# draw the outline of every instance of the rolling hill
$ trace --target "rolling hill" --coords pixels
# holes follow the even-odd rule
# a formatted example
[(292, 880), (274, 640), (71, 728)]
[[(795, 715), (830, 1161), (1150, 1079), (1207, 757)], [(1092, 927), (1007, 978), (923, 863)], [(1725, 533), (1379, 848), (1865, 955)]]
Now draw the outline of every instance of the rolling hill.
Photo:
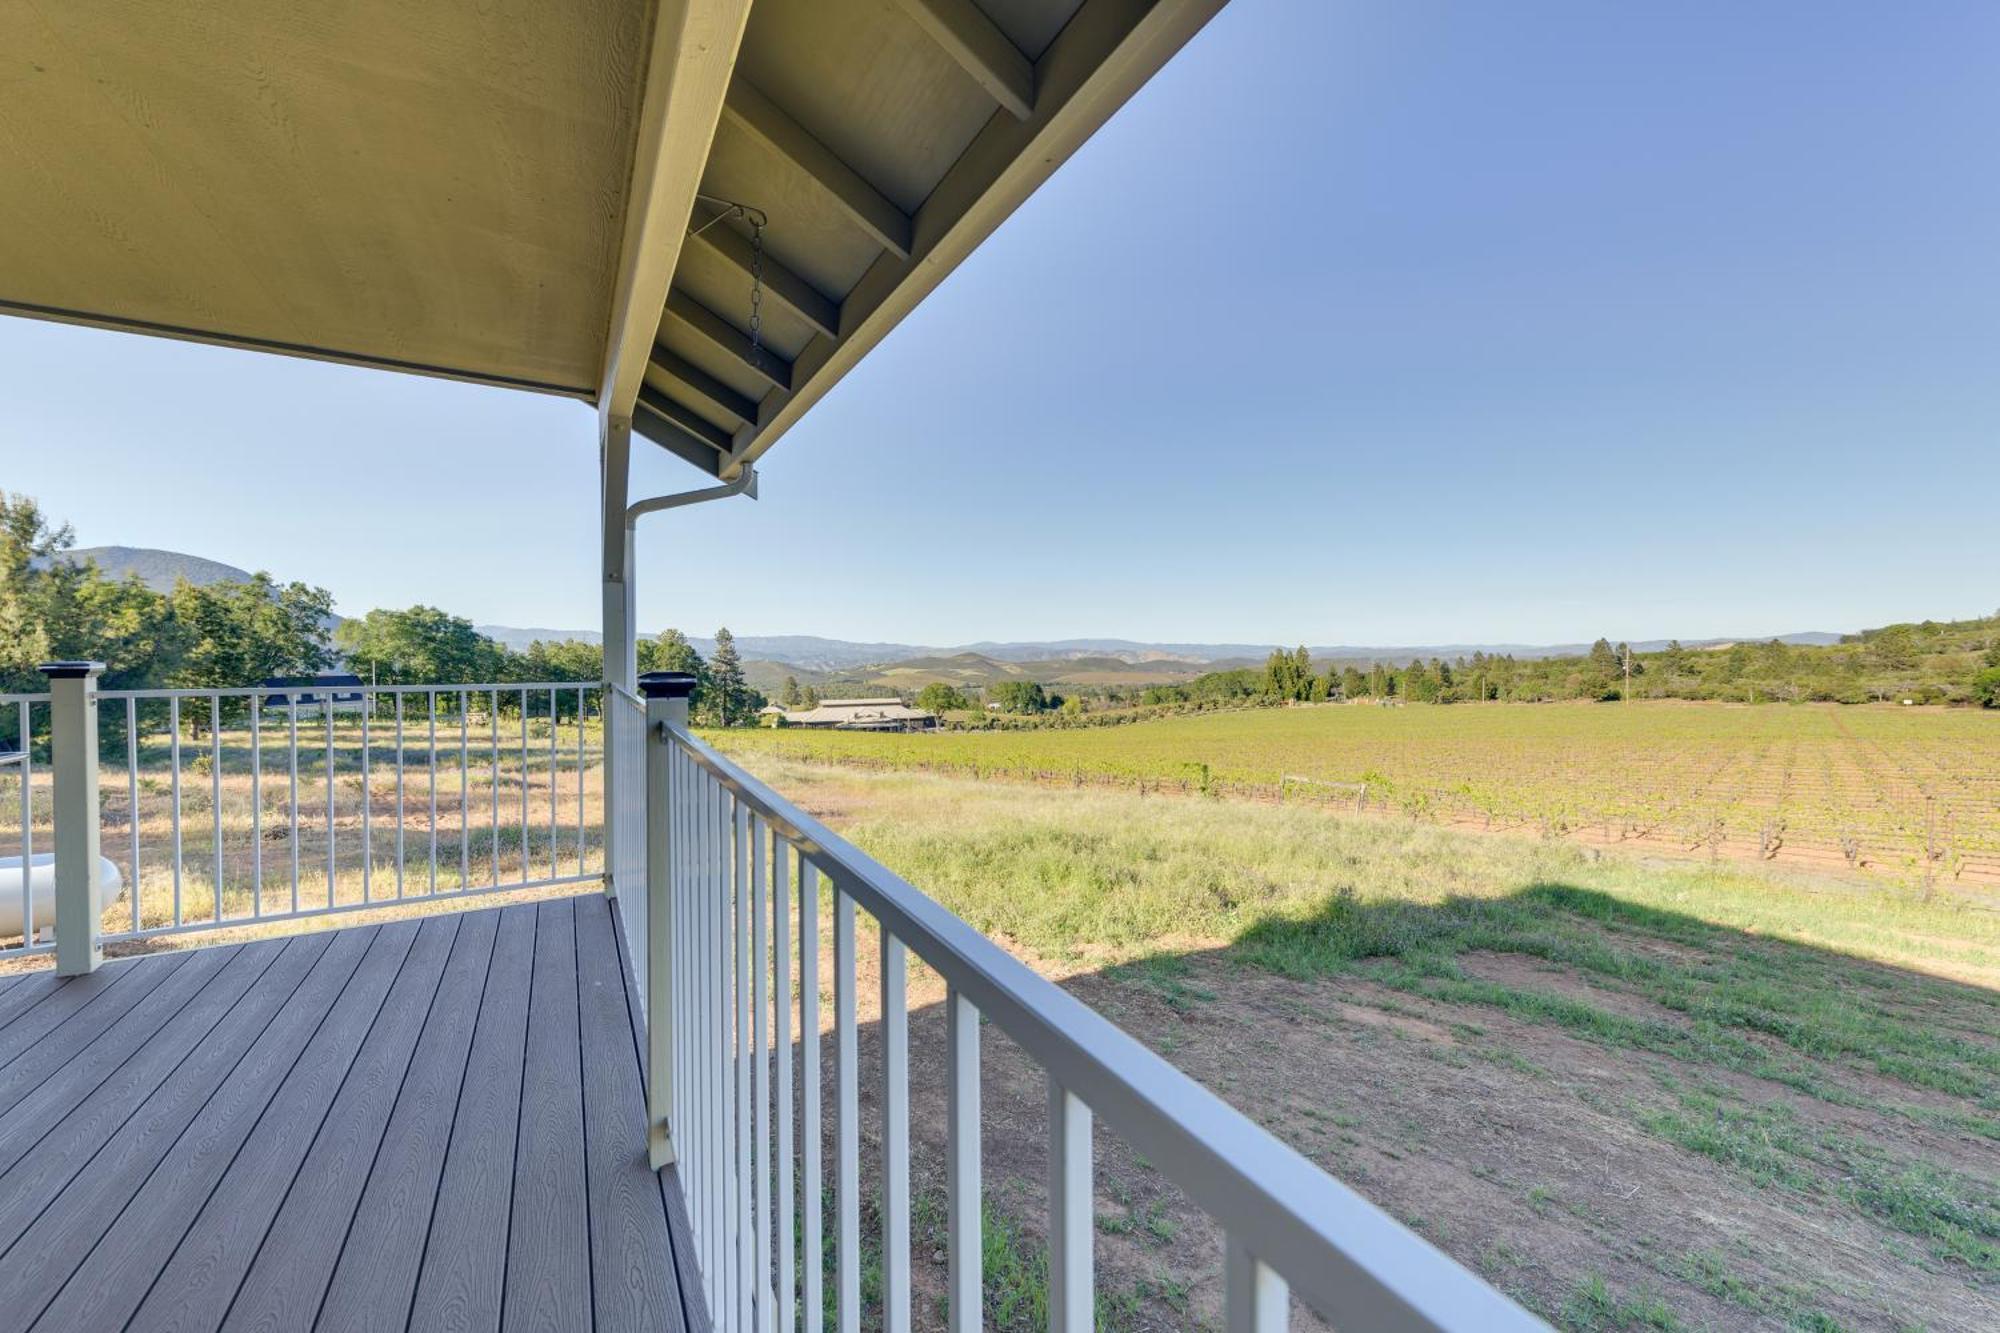
[[(825, 693), (912, 690), (935, 680), (982, 689), (1009, 679), (1031, 679), (1045, 684), (1142, 685), (1183, 681), (1205, 672), (1259, 664), (1278, 645), (1216, 642), (1149, 642), (1115, 638), (989, 641), (956, 647), (929, 647), (895, 642), (842, 640), (812, 635), (737, 635), (749, 683), (768, 694), (778, 691), (788, 675)], [(152, 588), (168, 592), (180, 578), (198, 585), (250, 578), (249, 572), (232, 565), (176, 551), (115, 545), (73, 549), (62, 558), (92, 562), (113, 579), (135, 575)], [(1310, 647), (1316, 665), (1402, 665), (1413, 659), (1454, 659), (1480, 651), (1527, 660), (1586, 653), (1589, 644), (1462, 643), (1400, 646), (1340, 645)], [(602, 641), (596, 630), (482, 624), (476, 631), (518, 651), (535, 641)], [(1787, 644), (1828, 644), (1841, 637), (1824, 631), (1776, 635)], [(1728, 647), (1734, 639), (1685, 639), (1687, 648)], [(713, 652), (713, 639), (690, 635), (691, 642), (705, 657)], [(1665, 648), (1666, 639), (1633, 643), (1640, 653)]]
[(108, 578), (121, 579), (133, 574), (154, 591), (170, 592), (181, 579), (199, 587), (220, 582), (245, 581), (252, 577), (250, 572), (221, 562), (167, 550), (113, 545), (70, 549), (61, 558), (73, 563), (94, 563)]

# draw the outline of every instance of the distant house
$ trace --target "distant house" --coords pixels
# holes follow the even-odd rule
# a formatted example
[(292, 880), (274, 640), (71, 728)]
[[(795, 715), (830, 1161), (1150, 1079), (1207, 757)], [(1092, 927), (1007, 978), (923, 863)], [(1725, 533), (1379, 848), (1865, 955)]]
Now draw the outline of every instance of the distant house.
[(937, 728), (936, 714), (905, 706), (898, 697), (863, 699), (825, 700), (812, 709), (785, 713), (785, 725), (813, 728), (880, 731), (925, 731)]
[(294, 704), (301, 708), (317, 709), (326, 706), (337, 712), (357, 712), (364, 709), (366, 700), (361, 679), (353, 673), (321, 672), (308, 676), (272, 677), (261, 682), (264, 709), (284, 710)]

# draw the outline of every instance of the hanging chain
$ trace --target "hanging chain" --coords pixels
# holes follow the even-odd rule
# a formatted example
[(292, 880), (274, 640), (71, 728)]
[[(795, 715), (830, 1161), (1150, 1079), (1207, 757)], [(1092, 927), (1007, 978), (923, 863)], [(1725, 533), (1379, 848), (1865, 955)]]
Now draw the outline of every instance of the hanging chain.
[(750, 351), (750, 360), (761, 369), (761, 320), (763, 225), (761, 221), (752, 221), (752, 283), (751, 287), (749, 328), (751, 344)]
[(716, 214), (689, 231), (689, 236), (697, 236), (728, 217), (743, 219), (751, 227), (751, 280), (749, 327), (751, 364), (761, 370), (761, 317), (763, 245), (763, 236), (769, 216), (761, 209), (732, 200), (698, 193), (697, 200), (722, 206)]

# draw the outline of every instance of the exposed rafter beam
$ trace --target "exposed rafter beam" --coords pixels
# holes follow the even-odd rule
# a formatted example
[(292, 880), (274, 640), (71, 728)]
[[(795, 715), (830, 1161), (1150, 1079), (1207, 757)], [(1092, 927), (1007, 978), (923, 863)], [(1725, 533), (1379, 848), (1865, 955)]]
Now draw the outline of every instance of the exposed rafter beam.
[(683, 291), (672, 289), (667, 295), (665, 309), (667, 319), (690, 331), (756, 376), (769, 387), (789, 390), (792, 382), (791, 362), (763, 345), (753, 349), (749, 336)]
[(708, 475), (720, 477), (720, 467), (725, 456), (719, 454), (672, 422), (649, 411), (643, 396), (636, 405), (631, 428), (632, 433), (645, 439)]
[(1035, 66), (1037, 97), (1032, 116), (1024, 122), (996, 113), (950, 169), (914, 218), (912, 258), (882, 254), (842, 302), (843, 331), (815, 338), (794, 358), (792, 390), (772, 389), (759, 405), (758, 419), (735, 432), (733, 455), (724, 461), (724, 476), (757, 459), (905, 316), (1221, 8), (1221, 0), (1086, 0)]
[(646, 71), (603, 366), (597, 395), (600, 415), (609, 420), (628, 420), (635, 403), (733, 69), (748, 16), (750, 0), (686, 0), (658, 6)]
[(695, 366), (665, 347), (656, 345), (651, 356), (652, 370), (672, 382), (683, 399), (696, 399), (722, 413), (743, 422), (755, 422), (757, 415), (757, 402)]
[(632, 421), (633, 431), (709, 474), (719, 476), (727, 458), (728, 433), (714, 426), (650, 386), (644, 386), (638, 396)]
[(999, 103), (1021, 121), (1032, 116), (1036, 95), (1035, 70), (1029, 60), (972, 0), (901, 0), (902, 6), (924, 31)]
[(703, 418), (686, 406), (651, 385), (642, 388), (639, 402), (651, 412), (673, 423), (712, 449), (726, 452), (730, 443), (730, 433)]
[[(765, 293), (799, 317), (828, 335), (839, 334), (840, 308), (809, 282), (773, 258), (767, 251), (760, 262)], [(713, 210), (697, 210), (696, 219), (690, 238), (749, 277), (755, 261), (750, 242), (723, 221), (708, 225), (715, 215)]]
[(794, 164), (809, 177), (854, 221), (885, 247), (906, 259), (910, 253), (911, 219), (850, 166), (741, 75), (732, 80), (724, 105), (725, 120)]

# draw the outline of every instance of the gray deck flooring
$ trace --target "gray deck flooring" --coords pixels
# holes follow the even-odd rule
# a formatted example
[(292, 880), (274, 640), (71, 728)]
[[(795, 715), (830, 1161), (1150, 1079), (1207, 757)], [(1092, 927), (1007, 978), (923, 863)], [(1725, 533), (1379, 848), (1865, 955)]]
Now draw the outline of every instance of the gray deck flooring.
[(672, 1174), (655, 1175), (645, 1164), (642, 1058), (614, 907), (592, 895), (117, 961), (82, 979), (37, 974), (0, 981), (0, 1324), (25, 1330), (601, 1330), (605, 1333), (706, 1327), (692, 1277), (683, 1285), (685, 1214)]

